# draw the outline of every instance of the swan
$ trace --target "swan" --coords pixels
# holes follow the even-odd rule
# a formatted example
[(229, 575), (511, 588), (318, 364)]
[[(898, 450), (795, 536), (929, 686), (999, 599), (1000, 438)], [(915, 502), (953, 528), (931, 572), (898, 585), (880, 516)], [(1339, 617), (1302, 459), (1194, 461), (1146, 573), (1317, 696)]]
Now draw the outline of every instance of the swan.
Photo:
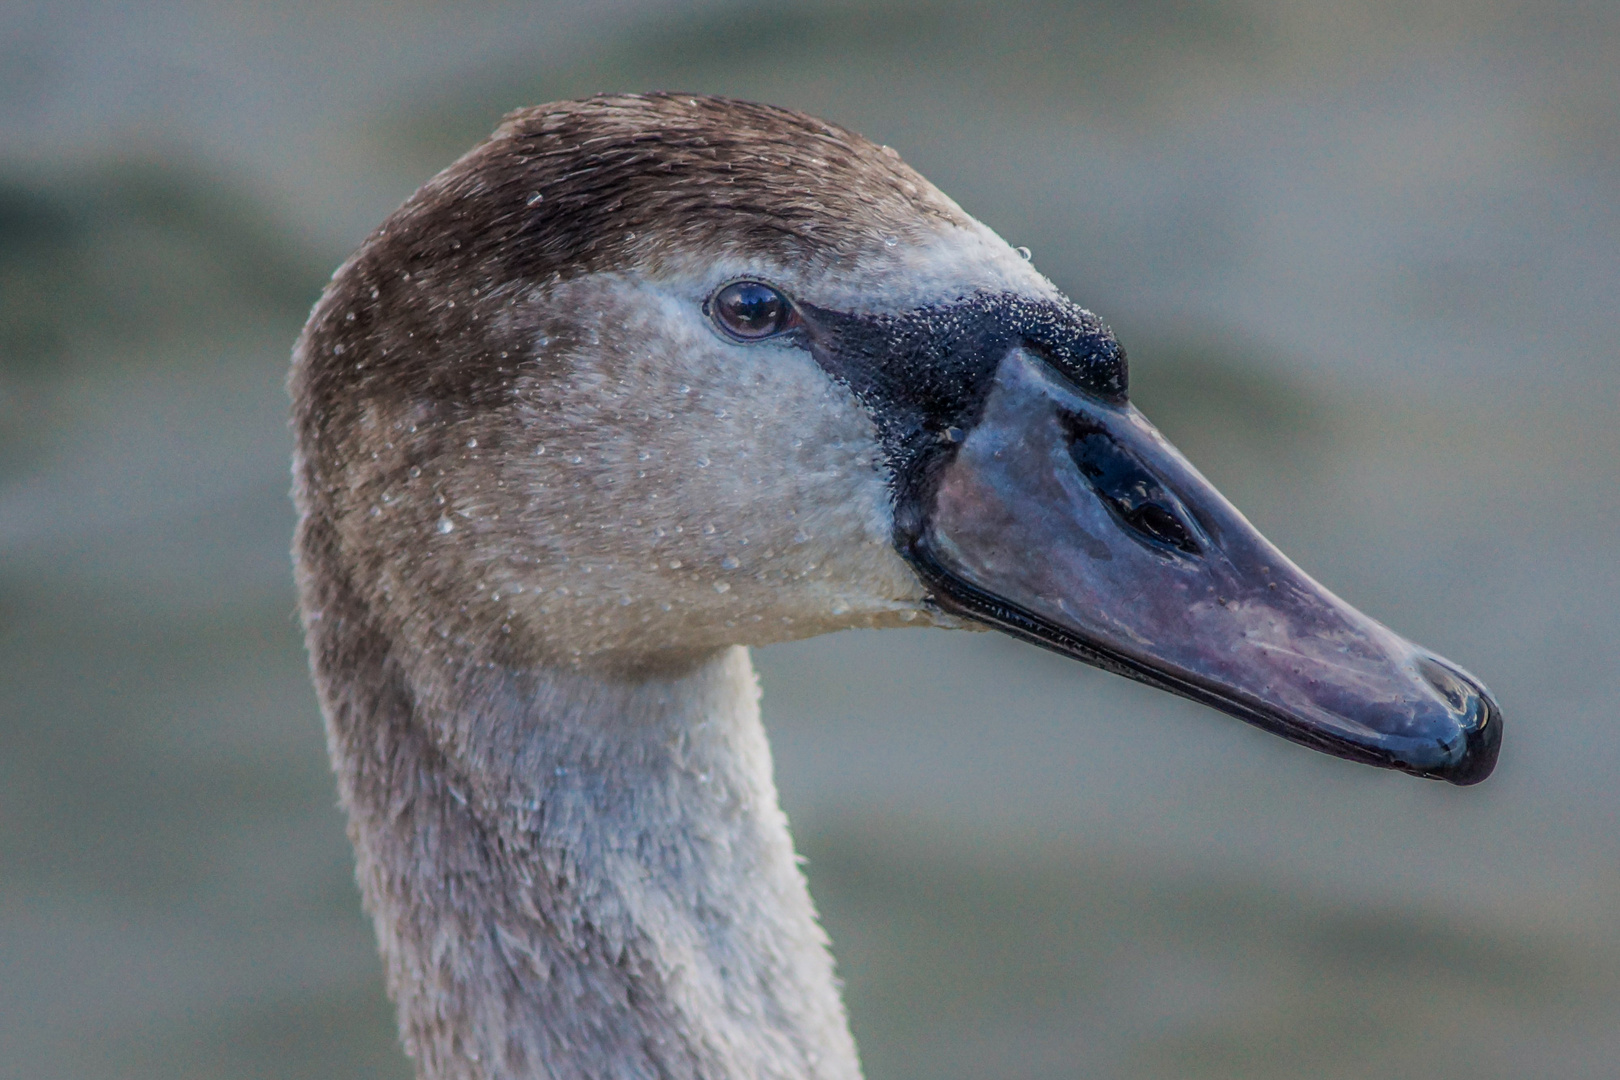
[(292, 373), (296, 574), (309, 653), (366, 910), (373, 921), (404, 1045), (422, 1079), (858, 1078), (860, 1070), (829, 954), (778, 803), (748, 647), (848, 628), (916, 625), (991, 628), (1215, 707), (1287, 738), (1345, 758), (1466, 785), (1484, 779), (1497, 759), (1502, 715), (1478, 679), (1372, 621), (1318, 585), (1260, 536), (1129, 402), (1126, 355), (1110, 331), (887, 148), (799, 112), (714, 97), (656, 94), (597, 97), (524, 109), (408, 199), (335, 273), (296, 344)]

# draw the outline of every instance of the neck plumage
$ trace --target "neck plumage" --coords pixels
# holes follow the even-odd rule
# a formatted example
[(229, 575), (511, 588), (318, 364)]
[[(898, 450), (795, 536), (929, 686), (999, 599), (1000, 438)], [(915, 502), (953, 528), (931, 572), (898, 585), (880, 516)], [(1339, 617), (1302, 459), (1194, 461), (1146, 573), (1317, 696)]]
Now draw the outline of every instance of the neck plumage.
[(630, 682), (561, 671), (467, 665), (442, 673), (402, 662), (356, 610), (305, 595), (312, 656), (365, 901), (376, 926), (403, 1037), (423, 1079), (456, 1080), (527, 1078), (814, 1078), (857, 1080), (859, 1069), (826, 948), (778, 803), (749, 654), (742, 648), (725, 649), (672, 676)]

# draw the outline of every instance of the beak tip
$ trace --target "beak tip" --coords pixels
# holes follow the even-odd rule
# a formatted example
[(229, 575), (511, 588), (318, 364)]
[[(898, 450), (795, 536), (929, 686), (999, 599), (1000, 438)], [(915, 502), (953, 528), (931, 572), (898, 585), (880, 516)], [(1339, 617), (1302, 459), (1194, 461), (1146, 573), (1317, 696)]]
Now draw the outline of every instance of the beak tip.
[(1447, 740), (1454, 748), (1459, 735), (1461, 743), (1460, 751), (1453, 749), (1446, 762), (1421, 773), (1460, 786), (1471, 786), (1488, 778), (1495, 768), (1502, 740), (1503, 718), (1499, 706), (1477, 678), (1438, 656), (1423, 654), (1418, 657), (1418, 669), (1445, 703), (1446, 709), (1455, 719), (1457, 735)]
[(1491, 775), (1496, 765), (1502, 740), (1503, 719), (1499, 706), (1486, 694), (1481, 692), (1478, 697), (1482, 718), (1478, 725), (1466, 733), (1463, 750), (1456, 760), (1430, 775), (1459, 786), (1470, 786), (1482, 782)]

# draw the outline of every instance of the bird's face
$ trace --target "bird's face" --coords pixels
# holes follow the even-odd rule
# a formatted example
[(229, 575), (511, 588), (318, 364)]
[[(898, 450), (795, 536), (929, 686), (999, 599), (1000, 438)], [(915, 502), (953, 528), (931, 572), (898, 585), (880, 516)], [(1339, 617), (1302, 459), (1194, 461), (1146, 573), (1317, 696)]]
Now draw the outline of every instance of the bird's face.
[[(628, 668), (735, 644), (763, 644), (848, 627), (931, 622), (989, 627), (1214, 706), (1293, 740), (1347, 758), (1468, 784), (1490, 773), (1500, 739), (1501, 715), (1476, 679), (1392, 633), (1325, 590), (1268, 543), (1129, 403), (1126, 357), (1108, 328), (1060, 294), (1025, 258), (884, 152), (800, 125), (791, 143), (772, 142), (779, 117), (728, 106), (725, 122), (661, 144), (666, 160), (647, 165), (645, 142), (627, 128), (619, 177), (598, 149), (589, 170), (558, 171), (559, 180), (492, 183), (491, 172), (531, 166), (497, 139), (388, 226), (389, 257), (361, 255), (312, 321), (305, 353), (335, 361), (307, 378), (332, 377), (326, 426), (348, 440), (329, 490), (375, 493), (333, 514), (390, 607), (418, 613), (412, 632), (425, 647), (474, 640), (508, 663), (537, 659)], [(658, 122), (698, 124), (712, 103), (657, 101)], [(747, 145), (716, 165), (716, 141), (739, 136), (738, 114), (776, 151)], [(566, 272), (513, 271), (568, 243), (577, 251)], [(810, 175), (841, 153), (854, 195)], [(393, 267), (414, 257), (421, 270), (401, 286)]]
[[(946, 408), (926, 402), (984, 381), (904, 350), (937, 345), (915, 321), (918, 312), (968, 310), (967, 298), (994, 294), (1035, 310), (1078, 314), (1018, 253), (977, 223), (876, 233), (834, 266), (815, 266), (728, 250), (724, 244), (628, 271), (615, 269), (570, 279), (524, 300), (532, 355), (515, 372), (504, 408), (469, 418), (478, 448), (457, 450), (456, 536), (497, 537), (480, 574), (530, 640), (548, 640), (587, 663), (662, 652), (792, 640), (837, 629), (961, 622), (931, 600), (932, 589), (896, 546), (897, 502), (918, 435), (930, 446), (949, 428), (918, 412)], [(863, 350), (879, 349), (886, 362), (870, 370), (886, 379), (893, 400), (877, 400), (847, 363)], [(500, 471), (503, 499), (525, 499), (517, 532), (512, 508), (497, 526), (489, 509), (489, 471)], [(908, 341), (874, 338), (881, 328), (913, 327)], [(992, 350), (963, 345), (962, 355), (980, 365)], [(524, 548), (522, 560), (494, 553)]]

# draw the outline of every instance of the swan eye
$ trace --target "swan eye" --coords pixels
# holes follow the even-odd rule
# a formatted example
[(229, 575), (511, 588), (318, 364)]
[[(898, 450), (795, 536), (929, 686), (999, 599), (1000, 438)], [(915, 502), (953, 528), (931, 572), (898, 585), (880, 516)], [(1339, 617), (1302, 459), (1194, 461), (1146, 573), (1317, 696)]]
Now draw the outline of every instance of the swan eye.
[(740, 281), (726, 286), (716, 293), (706, 308), (713, 319), (728, 335), (742, 340), (751, 341), (767, 338), (788, 328), (793, 318), (793, 308), (785, 296), (776, 289), (758, 282)]

